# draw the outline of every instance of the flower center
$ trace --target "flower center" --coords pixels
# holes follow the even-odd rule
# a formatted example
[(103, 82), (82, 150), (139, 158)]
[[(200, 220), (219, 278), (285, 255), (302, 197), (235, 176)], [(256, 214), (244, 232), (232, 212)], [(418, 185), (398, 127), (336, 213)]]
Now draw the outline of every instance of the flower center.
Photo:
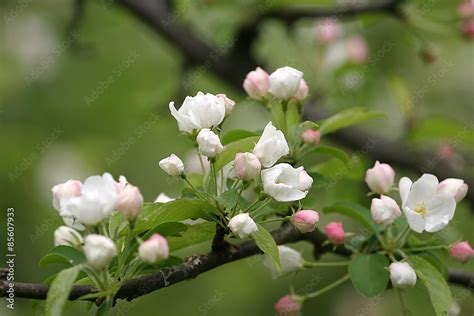
[(426, 204), (423, 202), (419, 202), (416, 204), (415, 211), (415, 212), (423, 216), (425, 216), (427, 213)]

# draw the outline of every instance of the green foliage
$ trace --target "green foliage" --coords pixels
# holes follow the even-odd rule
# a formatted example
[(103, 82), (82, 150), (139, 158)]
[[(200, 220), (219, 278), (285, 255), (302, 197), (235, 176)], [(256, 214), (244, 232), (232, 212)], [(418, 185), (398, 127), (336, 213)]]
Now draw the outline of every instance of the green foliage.
[(221, 142), (223, 145), (227, 145), (233, 142), (243, 139), (255, 136), (259, 136), (259, 134), (255, 132), (249, 131), (248, 130), (236, 129), (237, 130), (232, 130), (221, 136)]
[(163, 223), (180, 221), (192, 218), (206, 218), (206, 212), (213, 212), (215, 208), (207, 202), (202, 200), (194, 199), (182, 198), (166, 203), (149, 203), (145, 205), (142, 216), (138, 219), (133, 232), (136, 235), (154, 228)]
[(310, 154), (314, 154), (312, 153), (319, 154), (328, 155), (338, 159), (342, 162), (344, 163), (348, 163), (349, 159), (348, 155), (342, 150), (338, 148), (330, 146), (320, 145), (318, 145), (311, 149)]
[(371, 255), (360, 255), (353, 258), (349, 266), (349, 272), (353, 285), (360, 294), (368, 298), (374, 297), (382, 293), (387, 286), (390, 276), (390, 275), (387, 269), (390, 262), (383, 254), (373, 254)]
[(40, 259), (39, 263), (39, 267), (43, 268), (48, 265), (53, 264), (63, 264), (68, 266), (72, 266), (80, 264), (86, 261), (85, 257), (83, 253), (77, 249), (69, 246), (61, 245), (62, 246), (57, 246), (53, 248), (45, 255)]
[(418, 256), (410, 256), (407, 260), (415, 271), (419, 280), (423, 283), (428, 291), (431, 301), (437, 316), (447, 315), (452, 302), (452, 295), (449, 287), (442, 275), (435, 267), (426, 260)]
[(325, 213), (336, 213), (344, 215), (349, 217), (357, 221), (365, 226), (375, 232), (376, 231), (380, 230), (381, 226), (376, 224), (373, 220), (371, 216), (370, 210), (363, 206), (359, 204), (351, 202), (338, 202), (330, 206), (326, 207), (321, 210)]
[(168, 237), (168, 242), (170, 251), (175, 251), (184, 248), (206, 241), (211, 240), (215, 234), (216, 226), (217, 225), (213, 222), (200, 223), (202, 224), (189, 225), (187, 230), (183, 233), (181, 237)]
[(230, 162), (234, 160), (236, 154), (240, 152), (247, 152), (252, 150), (258, 141), (260, 137), (258, 136), (253, 136), (242, 139), (236, 141), (231, 143), (225, 148), (223, 152), (219, 154), (216, 160), (215, 167), (217, 171), (222, 168)]
[(251, 236), (255, 241), (260, 250), (271, 257), (277, 269), (281, 270), (281, 265), (280, 261), (278, 248), (271, 234), (261, 225), (257, 224), (258, 231), (252, 234)]
[(47, 297), (45, 304), (45, 316), (58, 316), (62, 315), (62, 311), (74, 283), (82, 267), (78, 265), (61, 271), (52, 283), (48, 292)]
[(338, 113), (326, 119), (321, 122), (319, 130), (322, 136), (323, 135), (331, 133), (337, 130), (361, 123), (374, 118), (382, 117), (384, 115), (382, 113), (371, 110), (367, 108), (359, 107), (354, 107), (347, 110)]

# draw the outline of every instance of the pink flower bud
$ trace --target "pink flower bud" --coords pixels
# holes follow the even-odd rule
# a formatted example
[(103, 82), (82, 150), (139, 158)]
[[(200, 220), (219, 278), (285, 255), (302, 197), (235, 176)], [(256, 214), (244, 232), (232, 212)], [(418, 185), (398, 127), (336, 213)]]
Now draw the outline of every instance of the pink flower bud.
[(80, 196), (81, 194), (82, 183), (80, 181), (76, 180), (69, 180), (64, 183), (56, 185), (52, 188), (53, 198), (53, 205), (56, 210), (60, 211), (60, 207), (61, 199), (65, 199), (77, 196)]
[(316, 26), (316, 35), (317, 39), (321, 41), (321, 42), (328, 43), (332, 42), (336, 40), (340, 37), (342, 33), (342, 29), (339, 23), (336, 19), (327, 18), (321, 22), (319, 22)]
[(462, 27), (462, 31), (465, 37), (469, 39), (470, 39), (474, 38), (474, 20), (470, 19), (464, 23)]
[(302, 134), (302, 138), (304, 143), (308, 144), (312, 144), (317, 145), (320, 143), (320, 139), (321, 135), (319, 131), (315, 131), (311, 129), (306, 129)]
[(147, 240), (140, 244), (138, 252), (139, 252), (139, 258), (146, 263), (150, 264), (154, 264), (161, 261), (168, 259), (169, 255), (169, 249), (167, 240), (162, 236), (156, 233)]
[(369, 50), (368, 45), (366, 41), (363, 37), (359, 36), (354, 36), (349, 39), (347, 43), (347, 51), (348, 57), (350, 61), (356, 64), (362, 64), (366, 62), (368, 58), (369, 54)]
[(302, 298), (296, 295), (286, 295), (279, 299), (277, 303), (274, 306), (275, 310), (279, 316), (296, 316), (300, 315), (300, 313), (302, 306)]
[(468, 242), (458, 242), (453, 246), (449, 249), (450, 255), (456, 260), (462, 263), (466, 263), (474, 254), (474, 250), (473, 250)]
[(236, 177), (243, 180), (250, 180), (254, 178), (259, 175), (261, 168), (261, 164), (258, 157), (252, 153), (237, 153), (234, 160), (234, 165)]
[(457, 203), (458, 203), (466, 196), (468, 189), (468, 185), (461, 179), (451, 178), (449, 178), (444, 180), (438, 184), (437, 191), (438, 193), (443, 192), (447, 193), (453, 196)]
[(249, 96), (249, 97), (253, 99), (260, 100), (267, 97), (269, 93), (270, 86), (269, 77), (268, 73), (261, 68), (257, 66), (256, 70), (249, 72), (246, 77), (243, 84), (244, 89)]
[(458, 14), (463, 18), (467, 18), (472, 17), (473, 13), (473, 7), (472, 0), (463, 0), (458, 6)]
[(225, 110), (226, 115), (230, 114), (234, 109), (235, 103), (235, 101), (229, 98), (224, 94), (218, 94), (215, 96), (224, 100)]
[(366, 171), (365, 181), (371, 190), (376, 193), (383, 194), (389, 192), (389, 191), (393, 184), (394, 180), (395, 173), (393, 169), (390, 165), (376, 161), (374, 167)]
[(345, 238), (345, 234), (342, 223), (340, 222), (331, 222), (327, 224), (325, 228), (325, 232), (330, 242), (334, 244), (334, 245), (338, 245), (344, 243)]
[(291, 220), (293, 224), (301, 233), (305, 233), (314, 231), (316, 223), (318, 222), (320, 218), (319, 213), (313, 210), (302, 210), (297, 212), (292, 216)]
[(393, 223), (401, 215), (401, 211), (396, 201), (389, 197), (384, 195), (381, 195), (380, 199), (376, 198), (372, 199), (371, 208), (371, 213), (374, 220), (377, 224), (383, 223), (389, 225)]
[(437, 156), (442, 160), (448, 161), (449, 160), (453, 159), (455, 154), (455, 149), (450, 144), (446, 143), (439, 145), (437, 152)]
[(301, 102), (305, 100), (307, 98), (309, 89), (307, 84), (305, 80), (301, 78), (300, 82), (299, 87), (294, 97), (297, 100)]
[(137, 217), (142, 209), (143, 203), (143, 198), (138, 188), (135, 186), (127, 184), (123, 190), (119, 193), (117, 205), (117, 211), (130, 221), (134, 221)]

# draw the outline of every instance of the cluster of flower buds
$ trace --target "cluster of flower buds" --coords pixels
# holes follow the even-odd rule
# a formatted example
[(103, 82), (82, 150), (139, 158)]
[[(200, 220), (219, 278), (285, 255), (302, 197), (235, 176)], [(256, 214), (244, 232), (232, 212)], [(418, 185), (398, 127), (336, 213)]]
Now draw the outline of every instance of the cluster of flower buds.
[(244, 89), (250, 98), (260, 101), (268, 100), (271, 96), (280, 100), (287, 100), (294, 99), (301, 102), (308, 97), (308, 86), (303, 77), (303, 72), (288, 66), (278, 69), (269, 75), (266, 71), (259, 67), (247, 74), (243, 84)]

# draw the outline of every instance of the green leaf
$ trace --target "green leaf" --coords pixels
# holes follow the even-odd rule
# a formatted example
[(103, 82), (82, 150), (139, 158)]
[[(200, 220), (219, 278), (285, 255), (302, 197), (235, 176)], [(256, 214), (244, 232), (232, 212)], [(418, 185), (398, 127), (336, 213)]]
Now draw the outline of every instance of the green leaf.
[(424, 284), (427, 289), (433, 306), (437, 316), (446, 315), (452, 303), (452, 297), (450, 289), (446, 281), (438, 270), (426, 260), (418, 256), (410, 256), (407, 260), (415, 271), (419, 280)]
[(238, 206), (239, 204), (241, 208), (245, 208), (245, 207), (250, 205), (250, 203), (243, 197), (241, 195), (239, 199), (239, 193), (237, 189), (230, 189), (218, 197), (218, 200), (221, 205), (230, 209), (234, 207), (238, 200)]
[(368, 298), (374, 297), (382, 293), (386, 289), (390, 276), (387, 268), (391, 262), (382, 254), (373, 254), (371, 255), (361, 255), (354, 257), (349, 266), (349, 272), (353, 285), (360, 294)]
[(202, 242), (210, 240), (214, 237), (216, 228), (216, 224), (213, 222), (208, 222), (200, 224), (189, 225), (187, 230), (183, 233), (181, 237), (171, 237), (167, 238), (169, 247), (171, 252), (191, 246)]
[(371, 216), (370, 210), (363, 206), (359, 204), (351, 202), (338, 202), (333, 205), (324, 208), (321, 210), (325, 213), (336, 213), (344, 215), (350, 217), (359, 222), (368, 228), (375, 232), (380, 230), (381, 226), (376, 224), (373, 220)]
[(338, 159), (344, 163), (347, 163), (349, 160), (349, 156), (342, 150), (334, 147), (321, 145), (319, 145), (315, 147), (308, 153), (326, 154)]
[(254, 136), (258, 136), (259, 134), (255, 132), (239, 129), (235, 130), (233, 130), (225, 134), (221, 137), (221, 142), (223, 145), (227, 145), (231, 143), (236, 141)]
[(261, 225), (257, 224), (258, 231), (252, 234), (251, 236), (255, 241), (260, 250), (271, 257), (277, 269), (281, 271), (281, 267), (278, 248), (275, 241), (270, 233)]
[(152, 234), (157, 233), (163, 236), (164, 237), (172, 236), (176, 236), (185, 231), (186, 231), (187, 227), (189, 227), (185, 224), (180, 222), (168, 222), (160, 224), (159, 225), (147, 232), (144, 238), (145, 239), (146, 239), (152, 235)]
[(53, 248), (44, 256), (40, 259), (39, 263), (39, 267), (42, 268), (50, 264), (64, 264), (68, 266), (72, 266), (75, 265), (80, 264), (86, 261), (85, 257), (83, 253), (77, 249), (69, 246), (61, 245), (62, 246), (57, 246)]
[(181, 198), (167, 203), (149, 203), (145, 205), (142, 216), (138, 219), (133, 232), (135, 235), (154, 228), (161, 224), (168, 222), (175, 222), (193, 218), (202, 218), (206, 216), (206, 211), (213, 212), (215, 208), (208, 203), (208, 202), (196, 199)]
[(349, 126), (361, 123), (370, 119), (381, 117), (384, 115), (382, 113), (373, 111), (366, 108), (360, 107), (355, 107), (338, 113), (326, 119), (321, 122), (319, 130), (321, 132), (321, 136)]
[(224, 167), (225, 165), (234, 160), (236, 154), (240, 152), (246, 152), (251, 151), (259, 140), (260, 136), (253, 136), (236, 141), (227, 145), (223, 152), (219, 154), (217, 158), (215, 163), (215, 167), (217, 171)]
[(316, 122), (312, 121), (305, 121), (300, 124), (300, 129), (305, 130), (307, 129), (318, 130), (319, 126)]
[(77, 277), (82, 267), (83, 266), (78, 265), (61, 271), (52, 283), (47, 294), (47, 298), (45, 304), (45, 316), (58, 316), (62, 315), (62, 311), (71, 291), (73, 284)]

